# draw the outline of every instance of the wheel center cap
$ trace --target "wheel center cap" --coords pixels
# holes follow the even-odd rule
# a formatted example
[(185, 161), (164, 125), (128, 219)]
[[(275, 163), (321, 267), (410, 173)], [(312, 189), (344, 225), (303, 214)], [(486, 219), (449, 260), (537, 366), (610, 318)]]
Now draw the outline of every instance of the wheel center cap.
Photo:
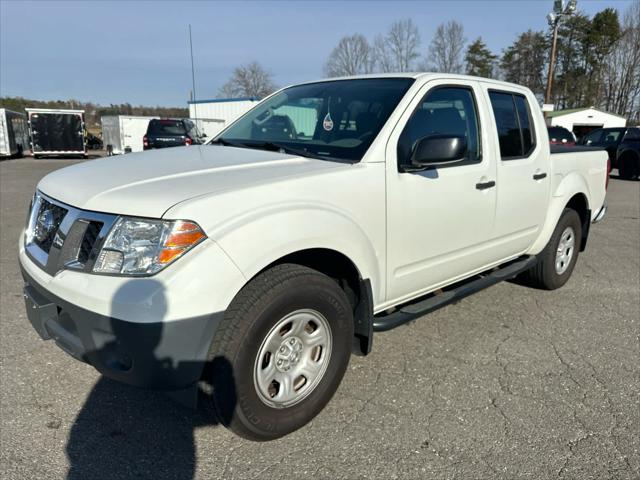
[(288, 371), (299, 362), (302, 349), (303, 349), (303, 343), (298, 337), (290, 337), (283, 341), (276, 354), (276, 367), (279, 371), (284, 372)]

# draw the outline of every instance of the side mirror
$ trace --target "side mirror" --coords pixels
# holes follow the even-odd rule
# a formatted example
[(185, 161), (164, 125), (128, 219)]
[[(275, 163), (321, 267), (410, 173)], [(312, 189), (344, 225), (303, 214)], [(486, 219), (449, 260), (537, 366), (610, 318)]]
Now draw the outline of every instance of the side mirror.
[(464, 160), (468, 150), (466, 139), (465, 137), (456, 135), (432, 135), (422, 138), (417, 141), (410, 158), (412, 167), (421, 168), (444, 165), (460, 162)]

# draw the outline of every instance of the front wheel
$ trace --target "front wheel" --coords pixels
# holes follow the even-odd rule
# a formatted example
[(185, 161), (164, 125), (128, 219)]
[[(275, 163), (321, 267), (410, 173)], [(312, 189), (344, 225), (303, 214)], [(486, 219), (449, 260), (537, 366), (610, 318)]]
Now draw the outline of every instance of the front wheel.
[(565, 209), (562, 214), (554, 231), (546, 247), (539, 255), (537, 264), (525, 273), (525, 279), (533, 286), (549, 290), (553, 290), (562, 287), (569, 279), (577, 261), (582, 239), (582, 226), (580, 217), (574, 209)]
[(353, 319), (351, 306), (345, 293), (334, 280), (319, 272), (299, 265), (284, 264), (265, 271), (249, 283), (234, 299), (214, 337), (210, 353), (211, 365), (212, 400), (219, 420), (238, 435), (253, 440), (269, 440), (283, 436), (305, 425), (321, 411), (336, 391), (348, 365), (353, 335)]

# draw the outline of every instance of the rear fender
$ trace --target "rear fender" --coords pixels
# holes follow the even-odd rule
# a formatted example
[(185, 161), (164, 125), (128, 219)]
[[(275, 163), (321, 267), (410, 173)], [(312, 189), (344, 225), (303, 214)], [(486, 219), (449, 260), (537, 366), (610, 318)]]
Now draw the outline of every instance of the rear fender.
[[(573, 197), (577, 195), (582, 195), (585, 201), (587, 213), (587, 225), (591, 220), (590, 193), (587, 183), (581, 175), (575, 172), (571, 172), (565, 176), (558, 175), (553, 179), (554, 183), (553, 192), (544, 225), (537, 239), (527, 253), (533, 255), (540, 253), (545, 247), (549, 241), (558, 222), (562, 213)], [(586, 243), (586, 238), (582, 238), (583, 244)]]

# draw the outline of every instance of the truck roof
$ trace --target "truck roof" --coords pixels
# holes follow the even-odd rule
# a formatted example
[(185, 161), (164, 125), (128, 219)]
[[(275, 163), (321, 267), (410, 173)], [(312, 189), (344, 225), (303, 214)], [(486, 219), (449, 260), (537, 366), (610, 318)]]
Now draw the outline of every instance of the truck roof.
[(431, 72), (404, 72), (400, 73), (378, 73), (349, 76), (327, 78), (301, 83), (306, 84), (330, 81), (341, 80), (367, 79), (382, 78), (405, 78), (422, 79), (430, 77), (437, 78), (442, 78), (475, 81), (480, 80), (498, 85), (511, 88), (526, 88), (521, 85), (489, 78), (467, 75)]

